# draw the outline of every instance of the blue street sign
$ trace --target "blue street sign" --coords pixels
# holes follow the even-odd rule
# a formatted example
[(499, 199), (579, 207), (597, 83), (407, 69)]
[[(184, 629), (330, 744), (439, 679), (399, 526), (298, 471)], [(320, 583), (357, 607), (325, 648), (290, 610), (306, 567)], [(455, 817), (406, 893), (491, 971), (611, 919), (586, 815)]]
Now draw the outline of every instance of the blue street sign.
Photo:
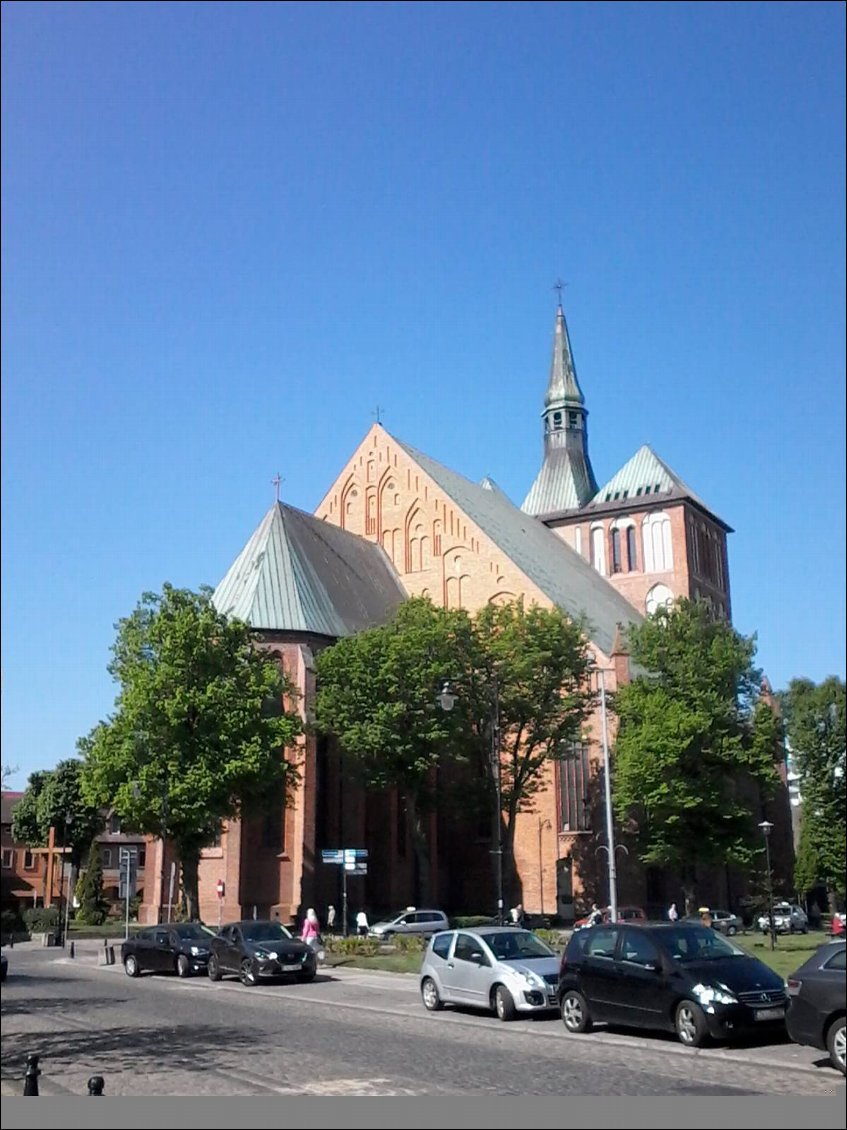
[(357, 860), (364, 860), (368, 858), (368, 851), (365, 849), (348, 849), (344, 849), (344, 860), (348, 863)]
[(328, 864), (344, 864), (344, 852), (340, 850), (322, 849), (322, 862)]

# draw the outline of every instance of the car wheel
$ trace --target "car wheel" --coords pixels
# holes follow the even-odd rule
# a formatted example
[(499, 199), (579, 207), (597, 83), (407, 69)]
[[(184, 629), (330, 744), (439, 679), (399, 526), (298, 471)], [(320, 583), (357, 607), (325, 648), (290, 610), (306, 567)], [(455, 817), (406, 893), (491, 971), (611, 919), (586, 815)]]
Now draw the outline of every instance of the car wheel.
[(730, 936), (735, 936), (737, 933), (737, 927), (734, 925), (730, 925), (727, 929), (727, 934)]
[(253, 963), (251, 959), (245, 958), (241, 963), (239, 974), (241, 982), (246, 986), (256, 985), (257, 979)]
[(708, 1036), (708, 1029), (703, 1012), (699, 1005), (691, 1001), (685, 1000), (678, 1005), (675, 1016), (675, 1029), (680, 1042), (689, 1047), (700, 1047)]
[(423, 1003), (426, 1009), (430, 1011), (438, 1011), (443, 1009), (444, 1005), (442, 1001), (436, 984), (432, 978), (426, 978), (421, 985), (421, 994)]
[(592, 1022), (585, 998), (578, 992), (572, 990), (565, 993), (562, 998), (560, 1008), (562, 1020), (568, 1032), (575, 1034), (588, 1033), (592, 1027)]
[(214, 982), (218, 982), (222, 980), (222, 975), (217, 957), (213, 955), (211, 955), (208, 962), (207, 971), (209, 979)]
[(124, 965), (126, 975), (132, 978), (137, 978), (140, 974), (140, 968), (137, 958), (133, 955), (129, 955), (125, 958)]
[(847, 1073), (845, 1069), (846, 1042), (845, 1031), (845, 1018), (840, 1016), (830, 1027), (827, 1033), (827, 1047), (832, 1065), (843, 1074)]
[(516, 1010), (513, 998), (509, 991), (503, 985), (499, 985), (495, 988), (493, 997), (494, 1009), (498, 1018), (502, 1021), (507, 1022), (513, 1020), (516, 1014)]
[(179, 976), (183, 978), (190, 976), (191, 970), (191, 964), (188, 958), (184, 953), (177, 956), (176, 969)]

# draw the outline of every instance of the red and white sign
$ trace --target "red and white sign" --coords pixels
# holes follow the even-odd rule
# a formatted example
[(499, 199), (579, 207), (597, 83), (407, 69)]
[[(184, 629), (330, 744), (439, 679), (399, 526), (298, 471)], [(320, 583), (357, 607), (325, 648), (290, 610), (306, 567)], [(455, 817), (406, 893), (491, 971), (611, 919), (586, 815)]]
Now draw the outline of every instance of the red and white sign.
[(218, 880), (216, 887), (217, 896), (219, 899), (223, 899), (225, 891), (225, 884), (223, 880)]

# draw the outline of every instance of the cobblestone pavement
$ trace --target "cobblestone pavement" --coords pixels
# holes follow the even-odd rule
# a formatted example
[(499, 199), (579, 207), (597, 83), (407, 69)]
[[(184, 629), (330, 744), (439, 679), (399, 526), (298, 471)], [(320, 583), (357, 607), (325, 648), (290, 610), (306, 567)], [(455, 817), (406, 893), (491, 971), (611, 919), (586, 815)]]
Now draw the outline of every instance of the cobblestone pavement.
[(119, 966), (97, 966), (97, 949), (80, 947), (74, 961), (53, 951), (20, 945), (10, 952), (10, 975), (2, 991), (2, 1091), (20, 1095), (25, 1058), (31, 1052), (41, 1055), (42, 1095), (85, 1094), (91, 1074), (104, 1075), (107, 1095), (604, 1095), (749, 1094), (844, 1096), (844, 1081), (826, 1065), (824, 1054), (787, 1043), (749, 1042), (728, 1048), (686, 1049), (670, 1038), (601, 1031), (582, 1037), (568, 1037), (556, 1015), (504, 1024), (486, 1015), (451, 1010), (429, 1015), (420, 1004), (416, 977), (345, 969), (329, 971), (310, 985), (277, 984), (246, 988), (231, 980), (214, 985), (204, 977), (189, 980), (160, 976), (130, 980)]

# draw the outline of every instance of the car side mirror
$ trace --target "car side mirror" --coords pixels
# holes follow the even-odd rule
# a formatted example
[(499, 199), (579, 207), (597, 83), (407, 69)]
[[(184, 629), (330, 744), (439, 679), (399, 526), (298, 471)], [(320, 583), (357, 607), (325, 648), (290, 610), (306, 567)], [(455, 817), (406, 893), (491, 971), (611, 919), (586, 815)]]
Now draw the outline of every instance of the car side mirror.
[(646, 971), (658, 974), (662, 972), (662, 965), (652, 962), (647, 962), (643, 967)]
[(480, 953), (475, 952), (470, 955), (470, 959), (472, 963), (476, 964), (481, 966), (487, 964), (484, 955)]

